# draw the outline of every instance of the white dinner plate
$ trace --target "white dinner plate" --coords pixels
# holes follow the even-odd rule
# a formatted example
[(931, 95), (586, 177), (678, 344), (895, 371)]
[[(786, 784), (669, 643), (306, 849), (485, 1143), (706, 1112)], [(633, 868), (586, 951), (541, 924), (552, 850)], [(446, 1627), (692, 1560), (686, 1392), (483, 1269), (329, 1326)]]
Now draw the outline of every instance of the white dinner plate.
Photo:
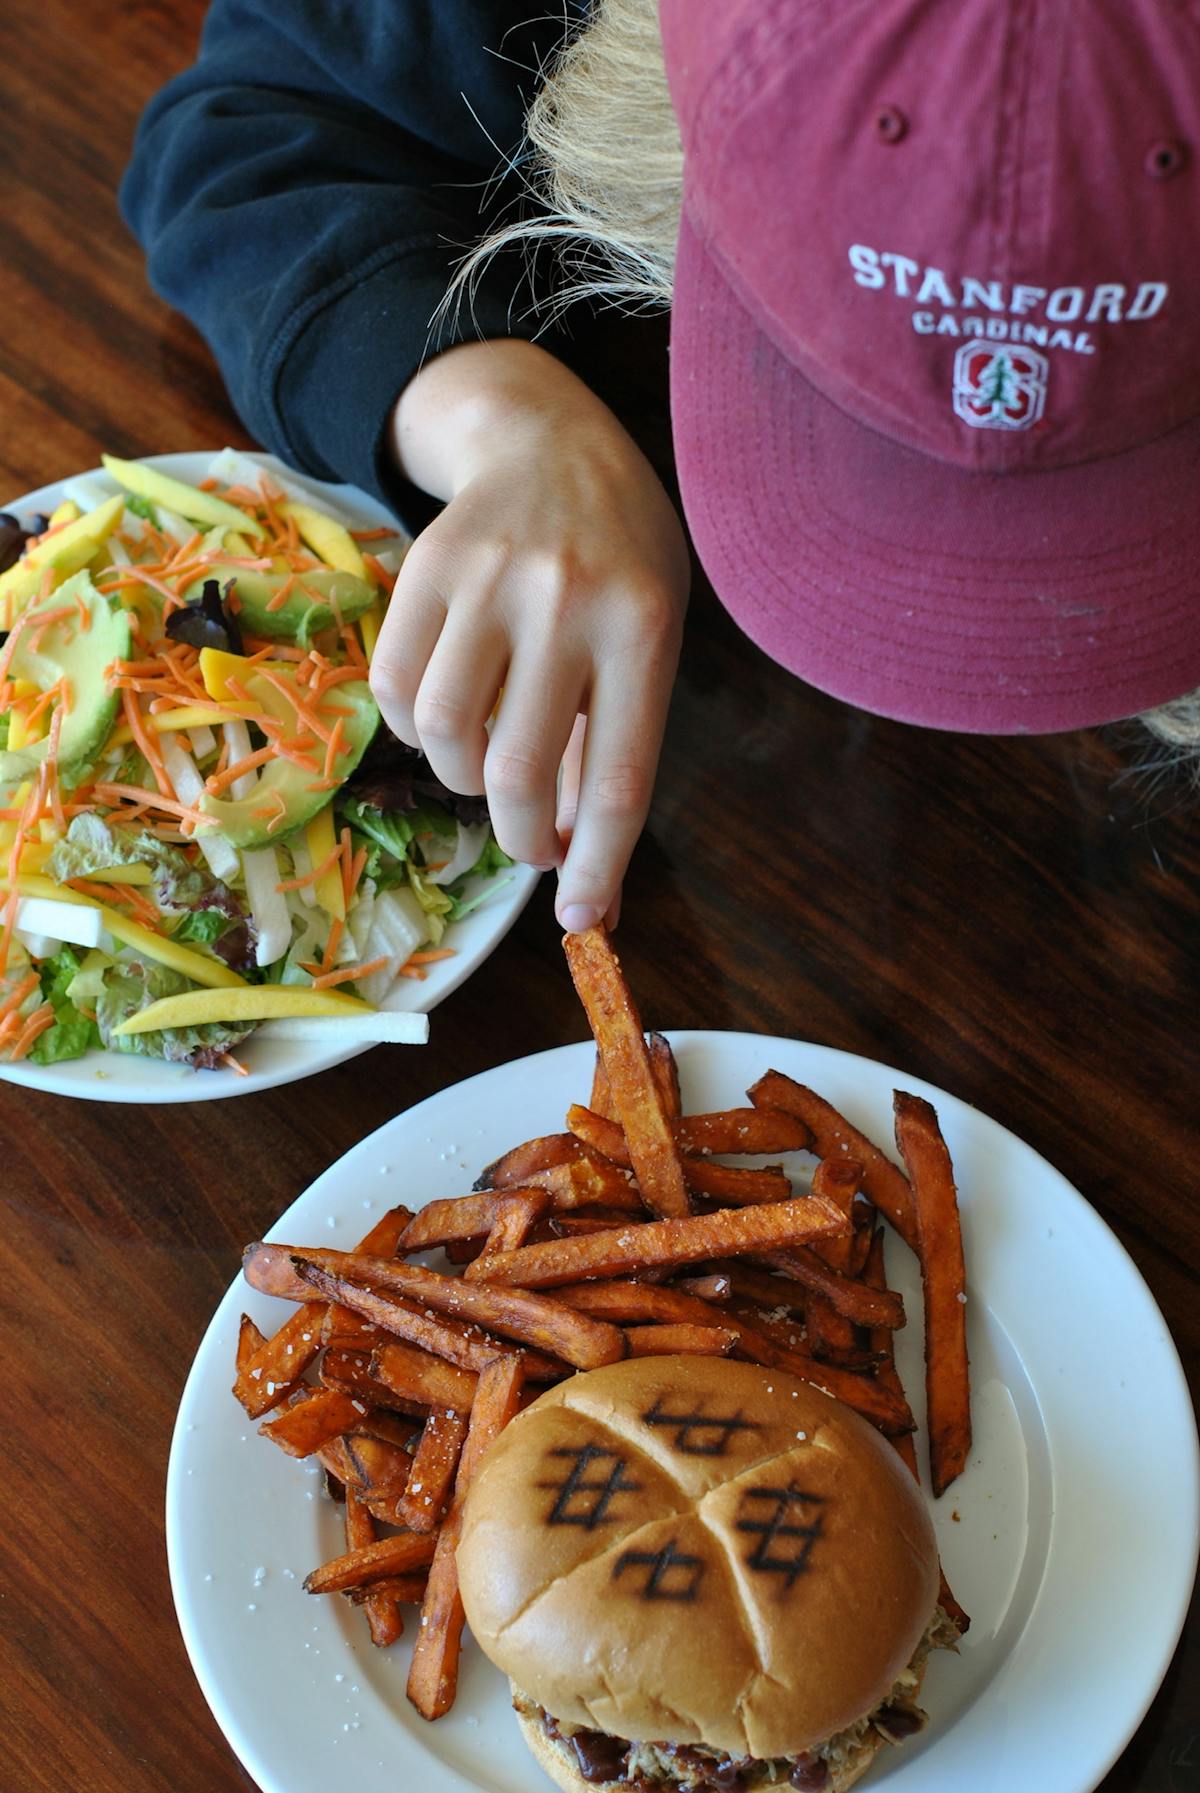
[[(252, 1035), (236, 1053), (247, 1074), (225, 1067), (209, 1071), (111, 1051), (93, 1051), (77, 1059), (46, 1066), (23, 1061), (13, 1065), (0, 1062), (0, 1079), (34, 1089), (107, 1102), (153, 1104), (187, 1102), (252, 1093), (313, 1075), (370, 1048), (359, 1046), (326, 1047), (315, 1041), (296, 1042), (271, 1038), (269, 1028)], [(382, 1005), (388, 1009), (428, 1013), (453, 991), (495, 950), (530, 898), (540, 875), (531, 868), (515, 864), (495, 879), (495, 894), (448, 930), (445, 943), (456, 956), (430, 964), (425, 980), (401, 980)], [(397, 528), (395, 518), (372, 496), (353, 486), (328, 484), (302, 476), (269, 454), (257, 453), (247, 457), (306, 490), (352, 528)], [(196, 451), (143, 457), (146, 464), (194, 484), (205, 478), (214, 453)], [(27, 521), (36, 513), (49, 514), (62, 499), (70, 479), (56, 482), (0, 507)], [(98, 468), (88, 478), (106, 479)]]
[[(913, 1742), (883, 1753), (864, 1785), (888, 1785), (891, 1793), (1090, 1793), (1137, 1727), (1170, 1661), (1183, 1621), (1196, 1560), (1198, 1512), (1197, 1431), (1177, 1354), (1155, 1302), (1122, 1247), (1084, 1199), (1032, 1149), (974, 1108), (904, 1073), (824, 1047), (751, 1034), (692, 1032), (673, 1035), (687, 1111), (733, 1106), (769, 1066), (809, 1083), (882, 1144), (890, 1140), (892, 1089), (910, 1089), (935, 1103), (956, 1167), (967, 1253), (975, 1447), (966, 1473), (931, 1507), (949, 1581), (973, 1620), (959, 1653), (936, 1653), (924, 1686), (930, 1727)], [(324, 1494), (321, 1474), (259, 1439), (230, 1394), (238, 1319), (244, 1310), (271, 1331), (291, 1308), (234, 1282), (200, 1346), (182, 1398), (168, 1471), (167, 1534), (172, 1584), (183, 1635), (204, 1694), (235, 1753), (265, 1793), (394, 1793), (397, 1787), (421, 1793), (526, 1793), (543, 1784), (519, 1737), (504, 1678), (466, 1641), (458, 1701), (449, 1716), (429, 1726), (405, 1702), (409, 1641), (380, 1652), (369, 1643), (360, 1613), (339, 1599), (306, 1597), (299, 1583), (310, 1568), (344, 1550), (340, 1512)], [(589, 1042), (509, 1063), (443, 1091), (385, 1125), (327, 1170), (285, 1213), (271, 1236), (286, 1243), (352, 1245), (389, 1205), (466, 1193), (479, 1170), (511, 1144), (560, 1128), (569, 1102), (587, 1099), (594, 1056)], [(910, 1322), (898, 1339), (899, 1368), (923, 1429), (921, 1304), (915, 1259), (889, 1234), (889, 1280), (904, 1293)]]

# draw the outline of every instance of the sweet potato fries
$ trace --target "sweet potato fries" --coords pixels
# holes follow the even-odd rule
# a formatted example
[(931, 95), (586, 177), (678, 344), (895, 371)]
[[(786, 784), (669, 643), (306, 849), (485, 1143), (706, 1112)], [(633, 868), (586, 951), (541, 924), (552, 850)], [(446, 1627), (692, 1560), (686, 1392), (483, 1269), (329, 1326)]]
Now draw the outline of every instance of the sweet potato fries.
[[(664, 1036), (646, 1033), (605, 929), (566, 937), (567, 961), (595, 1036), (598, 1061), (588, 1104), (570, 1107), (563, 1130), (513, 1145), (462, 1196), (389, 1212), (353, 1251), (259, 1241), (246, 1249), (243, 1274), (255, 1289), (297, 1304), (272, 1337), (242, 1318), (233, 1392), (262, 1433), (291, 1455), (319, 1458), (331, 1492), (345, 1503), (346, 1552), (307, 1576), (309, 1593), (340, 1593), (362, 1608), (374, 1642), (385, 1646), (402, 1633), (404, 1603), (422, 1607), (407, 1692), (417, 1710), (432, 1720), (454, 1701), (462, 1623), (454, 1556), (465, 1490), (489, 1442), (541, 1385), (636, 1354), (732, 1355), (780, 1368), (826, 1389), (888, 1434), (916, 1473), (913, 1418), (893, 1361), (892, 1338), (905, 1319), (902, 1297), (885, 1285), (882, 1219), (919, 1251), (925, 1296), (932, 1485), (939, 1495), (965, 1465), (970, 1445), (961, 1235), (951, 1164), (932, 1109), (919, 1098), (896, 1094), (896, 1138), (908, 1175), (817, 1094), (772, 1069), (748, 1091), (752, 1107), (683, 1115), (677, 1067)], [(798, 1185), (784, 1165), (721, 1164), (718, 1157), (812, 1152), (817, 1165)], [(417, 1254), (442, 1254), (442, 1267), (409, 1261)]]

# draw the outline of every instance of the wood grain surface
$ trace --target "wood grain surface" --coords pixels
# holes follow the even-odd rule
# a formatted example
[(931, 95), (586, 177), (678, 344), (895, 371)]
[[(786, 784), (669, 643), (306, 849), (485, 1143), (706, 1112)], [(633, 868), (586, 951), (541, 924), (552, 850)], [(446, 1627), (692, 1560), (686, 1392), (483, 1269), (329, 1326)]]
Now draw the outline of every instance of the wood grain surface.
[[(702, 591), (695, 598), (653, 813), (628, 880), (619, 942), (646, 1019), (657, 1027), (750, 1029), (811, 1039), (901, 1066), (962, 1096), (1025, 1138), (1081, 1189), (1125, 1245), (1161, 1305), (1195, 1385), (1200, 1327), (1198, 932), (1200, 889), (1195, 800), (1129, 730), (998, 742), (925, 733), (858, 714), (801, 686), (758, 654)], [(502, 948), (436, 1015), (426, 1050), (379, 1050), (303, 1084), (227, 1102), (137, 1111), (0, 1088), (0, 1335), (6, 1519), (0, 1544), (0, 1784), (29, 1793), (230, 1793), (249, 1785), (209, 1714), (184, 1654), (168, 1589), (163, 1532), (164, 1477), (177, 1398), (208, 1317), (237, 1270), (239, 1254), (334, 1159), (403, 1106), (504, 1060), (585, 1037), (584, 1021), (566, 974), (547, 880)], [(204, 14), (199, 0), (98, 7), (81, 0), (7, 0), (0, 71), (4, 222), (0, 267), (0, 498), (96, 464), (98, 457), (247, 443), (202, 342), (152, 295), (113, 198), (140, 106), (190, 54)], [(1177, 1793), (1200, 1787), (1200, 1624), (1194, 1604), (1183, 1642), (1144, 1723), (1102, 1785), (1106, 1793)]]

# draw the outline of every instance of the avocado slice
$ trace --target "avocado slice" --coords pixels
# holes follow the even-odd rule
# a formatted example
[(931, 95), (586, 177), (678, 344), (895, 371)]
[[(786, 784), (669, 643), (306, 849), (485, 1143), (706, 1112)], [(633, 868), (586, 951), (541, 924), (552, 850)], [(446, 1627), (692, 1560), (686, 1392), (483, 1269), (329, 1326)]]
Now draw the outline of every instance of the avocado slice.
[[(221, 798), (205, 793), (199, 800), (199, 809), (213, 820), (229, 843), (242, 850), (277, 844), (305, 826), (331, 800), (330, 788), (312, 789), (317, 782), (312, 772), (284, 758), (270, 759), (259, 773), (253, 792), (241, 799)], [(367, 683), (353, 680), (336, 686), (332, 695), (340, 709), (350, 712), (342, 717), (345, 746), (334, 762), (333, 773), (340, 783), (354, 771), (380, 723), (380, 713)], [(283, 818), (272, 830), (267, 826), (279, 813), (276, 796), (284, 803)]]
[[(7, 673), (13, 679), (27, 679), (44, 692), (63, 677), (67, 678), (70, 703), (58, 740), (59, 779), (66, 789), (78, 784), (102, 751), (112, 731), (119, 706), (119, 694), (108, 687), (106, 673), (113, 661), (131, 657), (132, 638), (129, 614), (115, 600), (97, 591), (87, 570), (81, 570), (25, 613), (27, 619), (15, 644)], [(14, 781), (34, 774), (47, 753), (47, 741), (43, 739), (14, 750), (0, 752), (0, 784)], [(39, 613), (58, 609), (69, 605), (72, 614), (46, 628), (35, 651), (32, 645)], [(91, 620), (84, 628), (78, 606), (81, 602)]]
[[(188, 603), (200, 598), (205, 580), (215, 578), (224, 586), (227, 580), (234, 579), (239, 621), (253, 634), (270, 639), (294, 640), (301, 648), (308, 648), (317, 632), (343, 622), (355, 621), (377, 598), (373, 585), (344, 570), (322, 567), (294, 575), (287, 571), (255, 572), (216, 560), (206, 570), (204, 578), (193, 583), (184, 594)], [(296, 581), (282, 604), (273, 609), (269, 606), (290, 578)]]

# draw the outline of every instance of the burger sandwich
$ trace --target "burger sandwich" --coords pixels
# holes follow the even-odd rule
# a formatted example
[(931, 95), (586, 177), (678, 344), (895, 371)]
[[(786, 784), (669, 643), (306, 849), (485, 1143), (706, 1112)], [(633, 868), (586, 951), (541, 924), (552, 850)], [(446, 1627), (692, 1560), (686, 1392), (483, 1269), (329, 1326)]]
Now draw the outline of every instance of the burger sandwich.
[(928, 1652), (957, 1641), (957, 1631), (938, 1606), (939, 1558), (923, 1497), (893, 1449), (857, 1414), (813, 1387), (749, 1362), (648, 1356), (575, 1376), (543, 1394), (515, 1419), (492, 1447), (468, 1495), (457, 1562), (466, 1617), (483, 1651), (509, 1676), (524, 1740), (554, 1782), (569, 1793), (843, 1793), (865, 1771), (880, 1748), (908, 1737), (925, 1722), (917, 1702)]

